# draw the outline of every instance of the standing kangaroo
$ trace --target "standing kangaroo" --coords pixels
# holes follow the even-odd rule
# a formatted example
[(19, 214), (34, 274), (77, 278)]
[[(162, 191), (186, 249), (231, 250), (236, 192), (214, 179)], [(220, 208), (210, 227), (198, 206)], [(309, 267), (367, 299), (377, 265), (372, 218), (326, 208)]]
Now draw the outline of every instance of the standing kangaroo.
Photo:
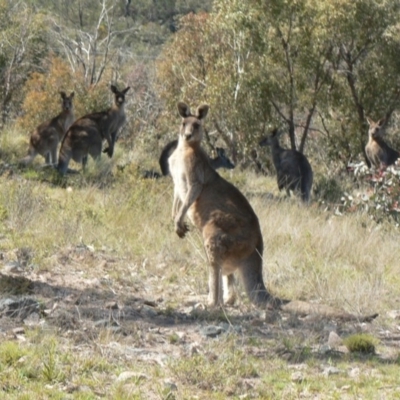
[(57, 170), (63, 175), (67, 172), (69, 163), (71, 158), (76, 162), (81, 162), (84, 170), (87, 162), (88, 155), (90, 155), (95, 159), (100, 157), (102, 150), (102, 143), (105, 138), (109, 146), (102, 152), (106, 152), (110, 158), (112, 157), (117, 134), (119, 129), (122, 127), (126, 119), (124, 108), (125, 100), (125, 94), (130, 88), (128, 87), (121, 91), (111, 84), (111, 90), (114, 94), (114, 103), (112, 107), (105, 111), (92, 113), (84, 116), (75, 121), (70, 127), (65, 135), (61, 146)]
[(169, 165), (174, 185), (174, 197), (172, 211), (176, 232), (181, 239), (189, 231), (185, 219), (186, 213), (191, 221), (201, 232), (209, 263), (209, 305), (214, 306), (220, 305), (224, 301), (228, 304), (233, 304), (236, 297), (234, 286), (234, 271), (238, 271), (250, 300), (255, 304), (269, 304), (273, 299), (264, 285), (262, 271), (263, 240), (258, 219), (250, 204), (238, 189), (219, 175), (212, 167), (208, 156), (201, 146), (203, 131), (202, 123), (208, 112), (208, 105), (202, 105), (198, 107), (195, 114), (191, 113), (189, 108), (185, 103), (179, 102), (178, 107), (179, 113), (182, 118), (177, 148), (169, 158)]
[(45, 157), (46, 164), (57, 164), (57, 152), (59, 143), (74, 120), (73, 105), (74, 91), (68, 97), (65, 92), (61, 91), (60, 93), (62, 101), (62, 111), (55, 117), (50, 120), (43, 123), (36, 128), (31, 134), (29, 146), (28, 155), (21, 160), (21, 164), (26, 165), (32, 163), (35, 157), (39, 154)]
[[(171, 155), (175, 150), (178, 144), (178, 140), (174, 140), (166, 144), (162, 151), (159, 160), (159, 164), (163, 175), (165, 176), (170, 175), (169, 164), (169, 159)], [(223, 168), (230, 169), (234, 169), (235, 166), (226, 154), (225, 149), (216, 147), (217, 157), (209, 159), (211, 165), (214, 169)]]
[(259, 142), (260, 147), (261, 146), (271, 145), (273, 161), (277, 174), (277, 181), (279, 190), (286, 189), (288, 195), (290, 195), (290, 190), (300, 192), (301, 198), (304, 202), (309, 202), (313, 179), (313, 172), (310, 164), (305, 155), (296, 150), (282, 148), (279, 143), (279, 134), (277, 129), (275, 129), (272, 134), (268, 136)]
[(383, 166), (389, 166), (395, 163), (399, 156), (399, 152), (390, 147), (384, 140), (383, 138), (386, 132), (386, 124), (387, 120), (383, 118), (376, 122), (367, 117), (367, 121), (369, 125), (369, 129), (368, 132), (369, 138), (368, 142), (365, 147), (365, 151), (368, 159), (374, 168), (379, 168)]

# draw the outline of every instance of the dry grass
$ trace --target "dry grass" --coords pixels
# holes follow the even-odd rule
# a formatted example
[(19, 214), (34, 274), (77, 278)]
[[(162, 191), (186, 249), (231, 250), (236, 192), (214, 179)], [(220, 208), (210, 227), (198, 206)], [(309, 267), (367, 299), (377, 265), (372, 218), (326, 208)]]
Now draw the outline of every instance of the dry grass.
[[(388, 310), (397, 309), (400, 292), (398, 230), (393, 226), (373, 223), (366, 215), (335, 216), (314, 204), (305, 207), (277, 192), (275, 180), (235, 170), (223, 174), (248, 196), (260, 220), (265, 244), (264, 274), (269, 290), (281, 297), (314, 301), (340, 307), (355, 314), (379, 312), (381, 316), (370, 325), (332, 321), (311, 321), (284, 316), (268, 322), (262, 311), (252, 308), (243, 294), (237, 306), (215, 313), (203, 309), (207, 288), (207, 264), (199, 233), (192, 229), (187, 239), (181, 240), (174, 234), (170, 213), (172, 201), (171, 179), (141, 180), (136, 165), (128, 163), (120, 147), (114, 159), (90, 164), (86, 174), (72, 175), (62, 182), (51, 171), (38, 169), (39, 160), (32, 169), (3, 168), (0, 178), (0, 286), (5, 298), (16, 292), (16, 284), (22, 284), (17, 295), (28, 295), (40, 301), (43, 307), (38, 323), (4, 317), (0, 334), (0, 398), (15, 399), (192, 399), (260, 398), (267, 399), (393, 398), (399, 394), (396, 347), (382, 341), (376, 345), (378, 355), (361, 356), (318, 352), (331, 329), (345, 335), (365, 330), (376, 336), (383, 330), (395, 335), (397, 324), (385, 315)], [(206, 338), (201, 332), (208, 324), (233, 328), (214, 339)], [(3, 137), (5, 160), (12, 165), (18, 157), (11, 149), (16, 143)], [(6, 268), (12, 262), (20, 262), (20, 271), (10, 273)], [(328, 366), (335, 366), (339, 372), (329, 373)], [(123, 372), (129, 372), (128, 377), (121, 378)], [(21, 326), (24, 331), (12, 331)]]

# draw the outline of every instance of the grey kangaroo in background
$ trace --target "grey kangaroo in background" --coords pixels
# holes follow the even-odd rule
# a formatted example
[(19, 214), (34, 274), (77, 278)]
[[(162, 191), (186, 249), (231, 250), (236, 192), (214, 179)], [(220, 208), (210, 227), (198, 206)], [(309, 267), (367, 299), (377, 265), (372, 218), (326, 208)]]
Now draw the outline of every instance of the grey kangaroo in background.
[[(178, 140), (174, 140), (165, 145), (161, 153), (159, 160), (159, 164), (163, 175), (165, 176), (170, 175), (169, 165), (168, 161), (171, 155), (175, 150), (178, 144)], [(209, 162), (214, 169), (222, 168), (229, 169), (234, 169), (235, 166), (226, 154), (224, 148), (217, 147), (216, 150), (217, 156), (214, 158), (209, 158)]]
[(169, 159), (169, 165), (174, 185), (174, 197), (172, 211), (174, 221), (175, 231), (180, 238), (184, 237), (189, 229), (185, 221), (186, 214), (193, 224), (200, 230), (209, 263), (209, 305), (218, 306), (224, 302), (232, 305), (236, 299), (234, 271), (238, 271), (243, 282), (247, 294), (252, 302), (259, 305), (271, 305), (275, 300), (269, 293), (264, 285), (262, 269), (263, 241), (259, 221), (253, 209), (246, 198), (236, 187), (220, 176), (210, 164), (208, 156), (201, 146), (203, 134), (203, 121), (208, 112), (208, 105), (200, 105), (193, 114), (185, 103), (178, 103), (178, 109), (182, 119), (177, 147)]
[(376, 122), (368, 117), (366, 117), (369, 127), (368, 133), (369, 137), (368, 142), (365, 147), (365, 151), (368, 159), (372, 165), (376, 168), (385, 167), (389, 166), (395, 163), (399, 156), (399, 152), (390, 147), (383, 139), (386, 133), (386, 127), (387, 119), (383, 118)]
[(33, 162), (34, 158), (39, 154), (45, 157), (46, 164), (57, 164), (57, 157), (58, 145), (62, 140), (66, 132), (73, 122), (74, 120), (73, 104), (74, 92), (72, 92), (68, 97), (65, 92), (61, 90), (60, 94), (62, 99), (61, 106), (62, 110), (58, 115), (50, 120), (43, 123), (36, 128), (31, 134), (29, 146), (28, 155), (19, 162), (24, 165), (27, 165)]
[(88, 155), (95, 159), (99, 158), (101, 154), (103, 140), (107, 140), (108, 146), (103, 152), (107, 153), (110, 158), (112, 157), (117, 134), (120, 128), (124, 125), (126, 118), (124, 109), (125, 99), (125, 94), (130, 88), (128, 87), (120, 92), (114, 85), (110, 85), (111, 90), (114, 94), (114, 104), (108, 110), (100, 112), (95, 112), (84, 116), (75, 121), (68, 130), (62, 142), (59, 155), (59, 160), (57, 169), (63, 176), (67, 171), (71, 157), (75, 162), (82, 163), (83, 170), (86, 166)]
[(271, 134), (259, 142), (260, 146), (271, 146), (273, 161), (277, 174), (277, 181), (279, 190), (285, 189), (289, 196), (291, 191), (300, 193), (301, 199), (305, 202), (309, 202), (313, 179), (313, 172), (310, 164), (305, 155), (296, 150), (282, 148), (279, 143), (279, 134), (277, 128)]

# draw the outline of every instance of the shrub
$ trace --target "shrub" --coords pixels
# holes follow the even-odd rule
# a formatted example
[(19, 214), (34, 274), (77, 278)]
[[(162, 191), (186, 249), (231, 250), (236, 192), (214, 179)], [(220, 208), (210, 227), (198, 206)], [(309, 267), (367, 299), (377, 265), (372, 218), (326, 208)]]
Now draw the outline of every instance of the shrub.
[(371, 173), (363, 162), (354, 169), (354, 175), (368, 185), (365, 190), (360, 192), (355, 196), (346, 192), (341, 199), (342, 204), (340, 211), (345, 212), (363, 211), (369, 214), (373, 220), (380, 222), (387, 220), (394, 222), (398, 225), (400, 222), (400, 207), (399, 203), (400, 199), (400, 165), (396, 164), (387, 168), (382, 168), (378, 171)]
[(354, 334), (344, 339), (344, 343), (350, 352), (356, 352), (366, 354), (374, 354), (375, 352), (376, 339), (372, 336), (368, 334)]
[(75, 117), (78, 118), (90, 112), (103, 110), (110, 107), (111, 92), (109, 88), (109, 83), (111, 80), (111, 75), (107, 72), (104, 79), (98, 84), (94, 86), (86, 86), (84, 76), (78, 71), (75, 72), (71, 70), (68, 64), (58, 57), (51, 56), (48, 63), (46, 71), (42, 73), (33, 73), (26, 83), (24, 88), (25, 96), (22, 108), (22, 116), (18, 119), (17, 124), (21, 130), (30, 132), (41, 123), (51, 118), (60, 112), (60, 105), (61, 101), (59, 93), (62, 90), (68, 93), (75, 91), (74, 105)]

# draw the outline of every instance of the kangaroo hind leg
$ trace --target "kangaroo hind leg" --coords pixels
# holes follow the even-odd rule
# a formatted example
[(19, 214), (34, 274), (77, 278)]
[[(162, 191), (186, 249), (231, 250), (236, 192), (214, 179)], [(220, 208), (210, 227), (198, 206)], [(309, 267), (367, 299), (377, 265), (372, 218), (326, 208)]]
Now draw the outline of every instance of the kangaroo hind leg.
[(222, 277), (221, 264), (222, 266), (221, 259), (222, 259), (220, 255), (221, 248), (219, 247), (215, 236), (211, 236), (204, 241), (204, 243), (209, 263), (209, 287), (208, 304), (213, 307), (222, 305), (223, 299)]
[(231, 305), (235, 303), (236, 299), (235, 278), (233, 273), (225, 275), (222, 276), (223, 290), (223, 296), (224, 304)]

